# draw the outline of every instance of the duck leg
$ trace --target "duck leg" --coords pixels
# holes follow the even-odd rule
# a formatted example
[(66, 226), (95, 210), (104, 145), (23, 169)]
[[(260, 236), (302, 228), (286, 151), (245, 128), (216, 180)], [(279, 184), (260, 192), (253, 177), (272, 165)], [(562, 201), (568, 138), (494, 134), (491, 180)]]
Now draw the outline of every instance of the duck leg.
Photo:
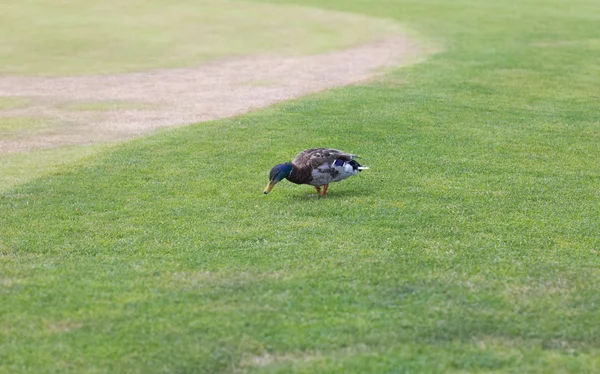
[(328, 184), (325, 184), (323, 187), (323, 189), (321, 195), (321, 196), (325, 196), (326, 193), (328, 188)]
[(314, 186), (317, 192), (317, 195), (320, 195), (321, 194), (321, 190), (320, 186)]

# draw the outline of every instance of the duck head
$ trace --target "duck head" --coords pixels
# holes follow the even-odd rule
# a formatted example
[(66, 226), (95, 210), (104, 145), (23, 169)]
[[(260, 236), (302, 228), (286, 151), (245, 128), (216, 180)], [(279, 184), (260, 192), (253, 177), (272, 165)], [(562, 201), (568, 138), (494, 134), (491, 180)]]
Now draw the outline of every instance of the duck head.
[(269, 182), (267, 186), (266, 186), (264, 190), (264, 194), (268, 194), (278, 182), (279, 182), (290, 175), (292, 171), (292, 162), (277, 165), (271, 169), (269, 178)]

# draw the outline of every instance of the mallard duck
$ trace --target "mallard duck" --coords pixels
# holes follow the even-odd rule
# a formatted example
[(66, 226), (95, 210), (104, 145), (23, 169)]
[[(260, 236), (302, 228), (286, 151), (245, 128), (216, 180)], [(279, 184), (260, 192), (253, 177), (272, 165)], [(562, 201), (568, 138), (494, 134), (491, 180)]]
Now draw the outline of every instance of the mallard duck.
[(298, 184), (309, 184), (315, 187), (317, 194), (324, 196), (327, 191), (329, 183), (340, 181), (357, 174), (368, 167), (361, 166), (358, 162), (353, 160), (359, 156), (351, 154), (336, 149), (324, 148), (313, 148), (302, 151), (295, 157), (293, 161), (277, 165), (271, 169), (268, 184), (264, 190), (264, 194), (268, 194), (276, 184), (285, 178), (291, 182)]

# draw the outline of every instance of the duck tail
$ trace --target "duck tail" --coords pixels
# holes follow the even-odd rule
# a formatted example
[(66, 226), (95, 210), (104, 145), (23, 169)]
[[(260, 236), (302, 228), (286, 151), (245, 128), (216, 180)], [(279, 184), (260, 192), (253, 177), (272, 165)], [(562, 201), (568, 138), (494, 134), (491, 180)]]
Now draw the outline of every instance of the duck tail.
[[(359, 172), (362, 170), (369, 169), (369, 167), (360, 165), (357, 161), (353, 160), (352, 160), (347, 163), (352, 167), (352, 168), (354, 171), (358, 171)], [(337, 162), (342, 160), (340, 160), (336, 161)], [(342, 162), (343, 164), (343, 161)]]

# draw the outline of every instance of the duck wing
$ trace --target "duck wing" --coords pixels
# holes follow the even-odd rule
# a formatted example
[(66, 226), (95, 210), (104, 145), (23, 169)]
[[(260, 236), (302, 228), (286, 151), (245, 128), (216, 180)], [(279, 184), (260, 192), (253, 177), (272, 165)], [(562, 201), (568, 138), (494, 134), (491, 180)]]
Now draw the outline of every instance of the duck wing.
[(295, 166), (302, 168), (308, 167), (314, 169), (326, 163), (331, 165), (335, 160), (351, 161), (359, 155), (351, 154), (336, 149), (328, 148), (313, 148), (302, 151), (298, 154), (292, 162)]

